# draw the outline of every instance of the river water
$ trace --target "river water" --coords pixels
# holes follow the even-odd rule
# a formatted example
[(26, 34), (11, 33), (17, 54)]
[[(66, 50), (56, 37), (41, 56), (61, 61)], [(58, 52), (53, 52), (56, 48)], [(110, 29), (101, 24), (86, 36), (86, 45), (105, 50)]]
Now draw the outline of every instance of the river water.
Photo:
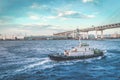
[(120, 80), (120, 39), (114, 39), (112, 40), (95, 41), (93, 40), (84, 40), (81, 42), (86, 42), (93, 48), (98, 48), (102, 50), (106, 50), (107, 51), (104, 56), (105, 57), (100, 57), (96, 58), (81, 60), (61, 61), (59, 62), (53, 61), (48, 58), (48, 54), (52, 54), (61, 53), (66, 49), (71, 49), (71, 47), (78, 45), (78, 41), (76, 40), (51, 40), (31, 41), (0, 41), (0, 80)]

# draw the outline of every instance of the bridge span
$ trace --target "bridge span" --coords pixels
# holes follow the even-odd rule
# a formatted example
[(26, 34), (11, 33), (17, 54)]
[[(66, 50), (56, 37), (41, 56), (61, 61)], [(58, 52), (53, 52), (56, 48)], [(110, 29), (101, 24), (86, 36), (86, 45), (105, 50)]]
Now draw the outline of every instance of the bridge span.
[(54, 34), (52, 35), (59, 36), (64, 36), (73, 37), (74, 38), (79, 36), (81, 32), (82, 32), (86, 33), (87, 37), (88, 40), (88, 32), (91, 31), (96, 31), (96, 38), (97, 40), (98, 36), (97, 32), (100, 31), (101, 31), (101, 39), (103, 39), (103, 31), (107, 29), (118, 28), (120, 28), (120, 23), (114, 23), (116, 24), (111, 24), (99, 26), (93, 27), (95, 26), (89, 27), (91, 28), (78, 29), (64, 32), (62, 32)]

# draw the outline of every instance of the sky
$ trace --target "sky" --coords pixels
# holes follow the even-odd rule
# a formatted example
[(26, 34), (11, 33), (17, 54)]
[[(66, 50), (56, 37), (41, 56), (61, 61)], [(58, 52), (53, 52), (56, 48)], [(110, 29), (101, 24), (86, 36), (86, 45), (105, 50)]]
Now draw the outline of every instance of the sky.
[[(11, 34), (24, 35), (51, 35), (54, 33), (72, 30), (74, 30), (77, 28), (81, 29), (91, 27), (92, 25), (97, 26), (102, 25), (115, 23), (119, 23), (120, 21), (120, 15), (119, 17), (120, 11), (120, 0), (0, 0), (0, 34), (13, 35)], [(120, 33), (120, 29), (110, 29), (112, 30), (107, 30), (104, 32), (109, 33), (116, 33), (114, 32)]]

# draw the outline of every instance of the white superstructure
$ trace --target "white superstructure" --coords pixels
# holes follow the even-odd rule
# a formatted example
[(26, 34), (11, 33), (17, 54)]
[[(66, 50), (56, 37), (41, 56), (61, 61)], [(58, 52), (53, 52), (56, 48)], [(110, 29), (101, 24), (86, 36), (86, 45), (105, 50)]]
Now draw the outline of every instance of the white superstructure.
[(94, 50), (93, 49), (89, 47), (89, 45), (85, 43), (80, 44), (79, 46), (75, 47), (70, 50), (66, 51), (68, 52), (67, 56), (76, 56), (89, 55), (93, 55), (94, 54)]

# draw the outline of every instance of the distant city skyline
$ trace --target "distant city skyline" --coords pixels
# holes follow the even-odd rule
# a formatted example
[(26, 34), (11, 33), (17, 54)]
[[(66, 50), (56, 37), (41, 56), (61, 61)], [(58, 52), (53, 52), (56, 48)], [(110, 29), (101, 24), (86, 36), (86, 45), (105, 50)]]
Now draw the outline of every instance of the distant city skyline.
[[(120, 15), (119, 17), (120, 11), (120, 1), (118, 0), (0, 0), (0, 34), (12, 34), (16, 35), (19, 34), (26, 35), (24, 34), (31, 35), (51, 35), (54, 33), (61, 32), (69, 30), (73, 30), (77, 28), (81, 28), (79, 29), (91, 27), (92, 25), (96, 26), (115, 23), (120, 23)], [(105, 34), (116, 33), (120, 33), (120, 28), (116, 28), (118, 29), (109, 29), (104, 31)], [(93, 33), (95, 32), (91, 32), (89, 33)]]

